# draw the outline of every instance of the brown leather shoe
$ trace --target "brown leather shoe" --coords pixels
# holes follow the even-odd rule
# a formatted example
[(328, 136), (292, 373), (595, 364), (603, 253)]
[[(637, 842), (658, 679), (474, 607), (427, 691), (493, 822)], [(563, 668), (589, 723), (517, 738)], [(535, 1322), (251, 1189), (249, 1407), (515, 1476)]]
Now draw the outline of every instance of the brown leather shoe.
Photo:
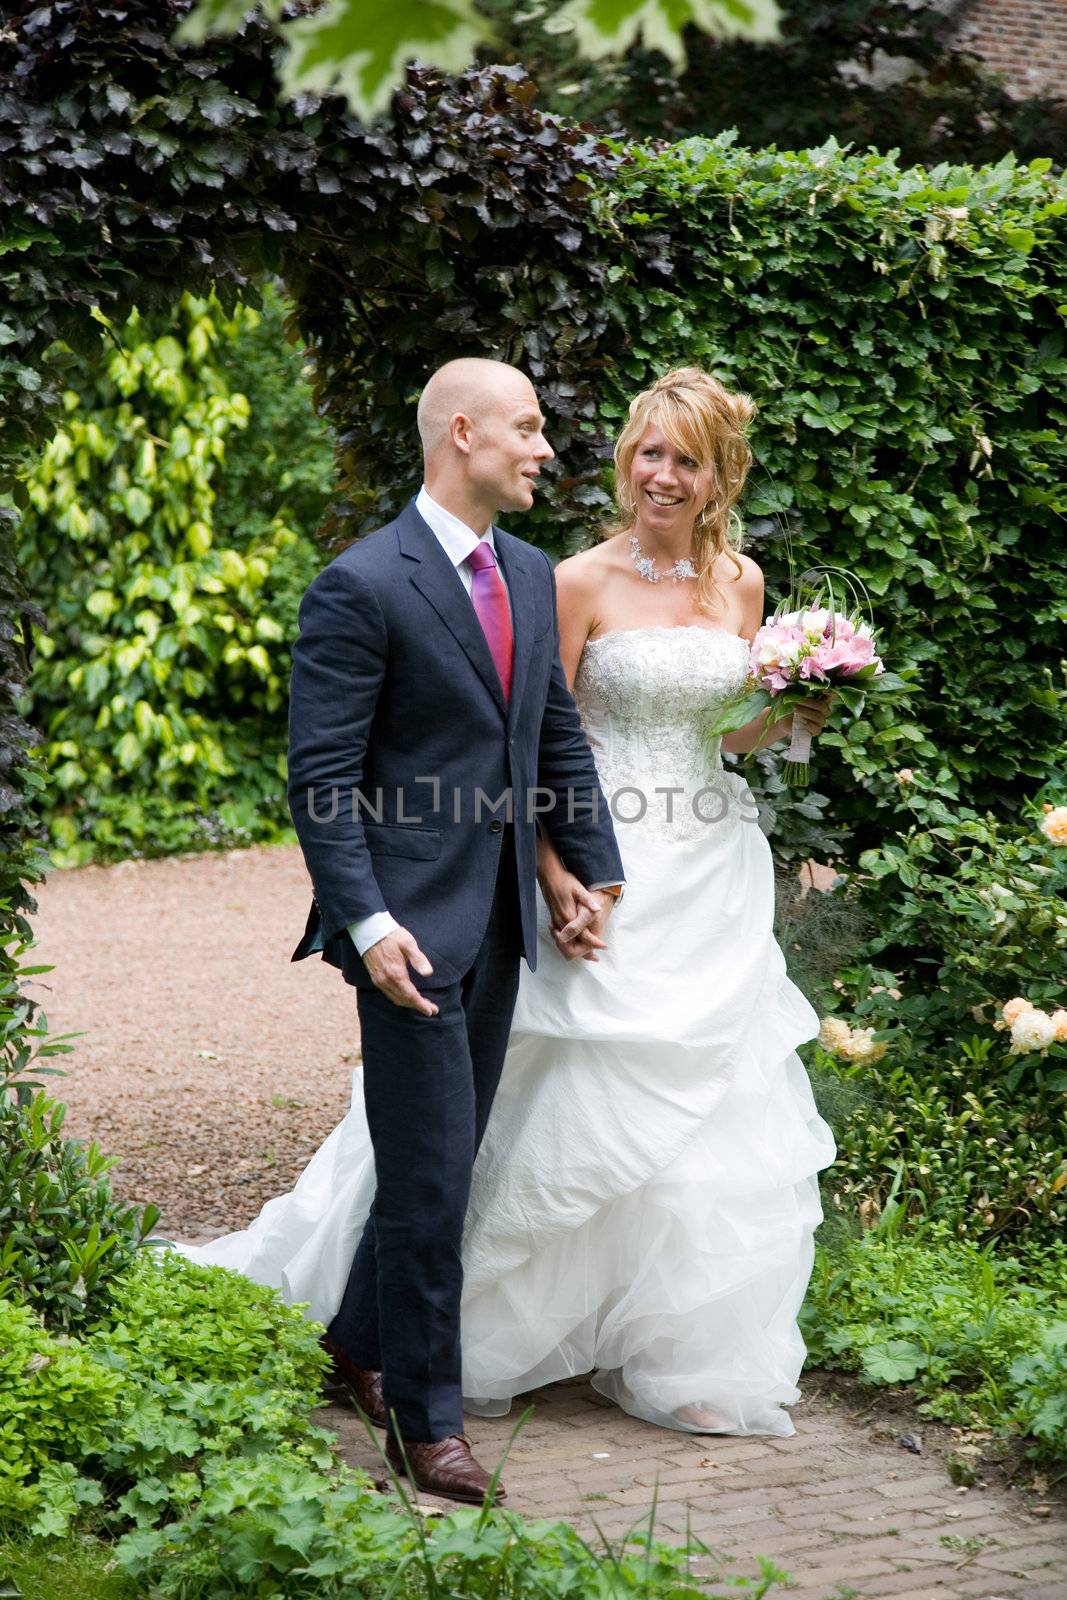
[(376, 1427), (385, 1428), (387, 1424), (381, 1373), (357, 1366), (336, 1343), (326, 1335), (319, 1342), (331, 1359), (332, 1365), (325, 1381), (342, 1389), (358, 1410), (362, 1411)]
[[(421, 1491), (468, 1503), (482, 1504), (491, 1484), (491, 1476), (473, 1457), (468, 1439), (463, 1435), (454, 1435), (438, 1441), (427, 1442), (403, 1440), (403, 1457), (396, 1437), (390, 1432), (386, 1446), (386, 1453), (390, 1464), (398, 1475), (407, 1475)], [(507, 1499), (503, 1483), (497, 1481), (493, 1497), (494, 1504)]]

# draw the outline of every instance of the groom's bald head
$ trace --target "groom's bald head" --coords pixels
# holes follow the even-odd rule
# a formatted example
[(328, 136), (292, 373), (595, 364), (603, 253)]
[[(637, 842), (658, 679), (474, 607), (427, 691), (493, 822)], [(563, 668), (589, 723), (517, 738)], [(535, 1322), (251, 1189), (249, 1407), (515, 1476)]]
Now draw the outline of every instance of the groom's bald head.
[(480, 526), (501, 510), (525, 510), (532, 504), (535, 482), (542, 464), (554, 455), (543, 434), (544, 421), (533, 385), (524, 373), (504, 362), (472, 357), (451, 360), (431, 375), (418, 403), (417, 422), (423, 449), (427, 490), (448, 505), (462, 504)]
[(420, 397), (417, 414), (417, 423), (424, 455), (428, 462), (451, 441), (453, 419), (461, 415), (474, 424), (484, 423), (488, 414), (503, 406), (513, 406), (528, 401), (537, 409), (536, 395), (530, 380), (518, 369), (505, 363), (483, 358), (469, 357), (452, 360), (435, 371), (428, 381)]

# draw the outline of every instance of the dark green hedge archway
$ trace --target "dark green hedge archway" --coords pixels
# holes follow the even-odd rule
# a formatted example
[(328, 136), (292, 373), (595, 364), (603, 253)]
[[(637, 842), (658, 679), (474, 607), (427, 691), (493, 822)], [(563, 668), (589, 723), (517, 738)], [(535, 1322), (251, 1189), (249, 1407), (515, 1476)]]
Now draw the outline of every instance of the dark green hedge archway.
[[(256, 296), (255, 280), (266, 271), (282, 276), (293, 298), (300, 332), (314, 354), (316, 402), (339, 433), (338, 492), (324, 535), (339, 543), (391, 510), (409, 491), (418, 465), (409, 447), (412, 396), (428, 371), (454, 353), (483, 353), (521, 362), (537, 381), (566, 472), (566, 495), (554, 496), (560, 537), (604, 498), (597, 467), (608, 442), (596, 421), (594, 384), (626, 335), (608, 294), (607, 269), (587, 179), (607, 176), (620, 159), (593, 136), (539, 115), (520, 69), (490, 69), (452, 84), (436, 74), (414, 71), (388, 122), (368, 130), (335, 99), (278, 100), (269, 29), (251, 17), (235, 39), (177, 52), (168, 41), (187, 0), (124, 0), (102, 9), (83, 0), (60, 0), (44, 8), (26, 3), (0, 44), (0, 202), (3, 320), (0, 324), (0, 489), (20, 497), (19, 470), (49, 438), (62, 382), (61, 341), (79, 351), (98, 346), (102, 332), (92, 308), (117, 321), (131, 309), (170, 308), (181, 289), (215, 290), (225, 302)], [(27, 655), (24, 628), (36, 615), (14, 571), (9, 512), (0, 524), (0, 638), (5, 706), (0, 723), (0, 805), (5, 825), (0, 897), (25, 910), (25, 883), (34, 877), (23, 752), (32, 733), (12, 709)]]

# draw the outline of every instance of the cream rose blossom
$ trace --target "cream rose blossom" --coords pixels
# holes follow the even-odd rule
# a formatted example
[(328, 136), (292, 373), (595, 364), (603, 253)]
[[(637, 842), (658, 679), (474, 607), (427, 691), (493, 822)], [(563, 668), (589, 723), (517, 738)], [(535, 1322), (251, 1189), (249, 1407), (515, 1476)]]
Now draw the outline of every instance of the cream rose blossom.
[(826, 1049), (838, 1053), (848, 1041), (851, 1035), (851, 1031), (848, 1025), (840, 1017), (828, 1016), (822, 1019), (818, 1038), (820, 1044)]
[(1031, 1008), (1020, 1014), (1011, 1025), (1012, 1052), (1017, 1054), (1037, 1051), (1044, 1052), (1056, 1041), (1056, 1025), (1051, 1017), (1043, 1011)]
[(1047, 808), (1040, 824), (1041, 830), (1051, 842), (1057, 845), (1067, 845), (1067, 805)]

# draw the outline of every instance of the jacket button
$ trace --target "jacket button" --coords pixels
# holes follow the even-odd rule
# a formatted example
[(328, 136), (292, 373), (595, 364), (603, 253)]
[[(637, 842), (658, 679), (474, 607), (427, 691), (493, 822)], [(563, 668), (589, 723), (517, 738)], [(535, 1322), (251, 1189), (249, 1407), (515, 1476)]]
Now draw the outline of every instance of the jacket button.
[(498, 833), (502, 831), (503, 825), (502, 821), (498, 819), (495, 819), (490, 822), (490, 832)]

